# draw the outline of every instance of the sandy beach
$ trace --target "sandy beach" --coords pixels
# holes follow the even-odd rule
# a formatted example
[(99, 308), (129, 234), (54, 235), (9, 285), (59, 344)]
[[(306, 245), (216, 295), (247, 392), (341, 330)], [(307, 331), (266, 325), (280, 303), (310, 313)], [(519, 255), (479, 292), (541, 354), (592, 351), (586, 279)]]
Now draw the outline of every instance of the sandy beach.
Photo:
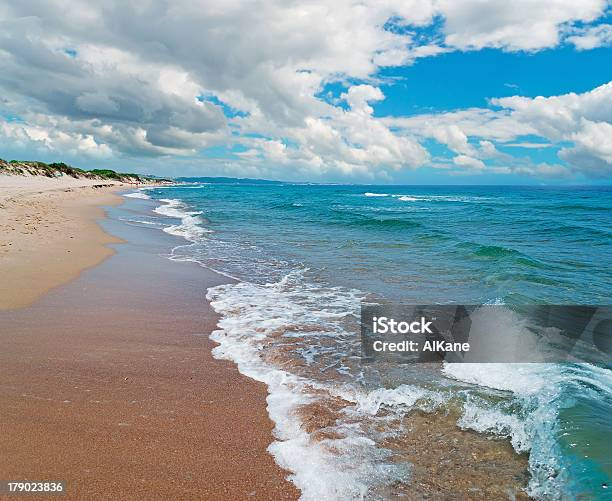
[(100, 206), (119, 203), (121, 199), (113, 193), (125, 187), (121, 183), (63, 177), (58, 179), (39, 176), (14, 176), (0, 175), (0, 267), (3, 279), (0, 283), (0, 310), (22, 307), (30, 303), (50, 289), (75, 278), (81, 271), (98, 263), (114, 252), (105, 245), (118, 241), (116, 238), (104, 233), (95, 221), (105, 215)]
[(0, 395), (3, 403), (0, 417), (0, 477), (4, 479), (66, 481), (69, 499), (296, 499), (299, 493), (265, 450), (272, 440), (272, 425), (266, 411), (266, 387), (241, 376), (233, 364), (211, 358), (209, 334), (217, 319), (203, 298), (207, 287), (226, 280), (191, 263), (171, 264), (158, 254), (165, 248), (146, 231), (135, 228), (127, 236), (124, 225), (108, 228), (112, 237), (95, 222), (105, 214), (100, 206), (120, 203), (119, 186), (93, 188), (98, 183), (14, 186), (24, 179), (2, 179), (2, 255), (0, 263), (3, 278), (0, 306)]
[(297, 2), (0, 0), (0, 501), (21, 493), (56, 492), (51, 483), (65, 481), (68, 499), (102, 500), (498, 501), (612, 500), (612, 76), (612, 0), (522, 0), (517, 7), (502, 0)]

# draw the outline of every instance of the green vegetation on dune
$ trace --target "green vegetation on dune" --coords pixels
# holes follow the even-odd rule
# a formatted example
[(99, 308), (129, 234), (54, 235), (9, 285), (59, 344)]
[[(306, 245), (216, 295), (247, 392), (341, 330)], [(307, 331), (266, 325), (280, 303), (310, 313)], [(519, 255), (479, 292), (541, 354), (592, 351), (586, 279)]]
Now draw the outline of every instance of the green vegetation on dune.
[(75, 178), (82, 178), (108, 180), (132, 183), (146, 183), (157, 182), (166, 183), (171, 182), (170, 180), (130, 173), (122, 173), (107, 169), (96, 169), (86, 170), (71, 166), (61, 162), (48, 164), (43, 162), (35, 161), (24, 161), (16, 160), (6, 161), (0, 158), (0, 174), (25, 175), (33, 175), (51, 177), (69, 176)]
[(117, 180), (125, 177), (139, 179), (142, 177), (132, 173), (119, 173), (109, 169), (93, 169), (87, 172), (103, 178), (109, 179), (113, 179)]

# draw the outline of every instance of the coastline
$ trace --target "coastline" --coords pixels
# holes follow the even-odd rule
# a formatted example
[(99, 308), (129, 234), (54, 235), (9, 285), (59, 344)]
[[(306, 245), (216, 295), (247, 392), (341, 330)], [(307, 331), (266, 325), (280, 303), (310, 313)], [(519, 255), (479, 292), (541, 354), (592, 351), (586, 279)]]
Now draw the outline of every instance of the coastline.
[[(2, 449), (11, 452), (0, 459), (2, 478), (66, 480), (69, 498), (197, 497), (244, 499), (297, 499), (298, 491), (266, 450), (272, 439), (272, 424), (266, 412), (266, 387), (241, 375), (233, 363), (212, 358), (213, 343), (208, 337), (218, 318), (203, 297), (208, 287), (228, 282), (226, 278), (191, 263), (171, 264), (162, 254), (175, 239), (159, 231), (128, 226), (120, 220), (119, 207), (107, 209), (114, 216), (103, 220), (100, 204), (116, 206), (123, 200), (115, 194), (124, 187), (117, 185), (95, 191), (89, 186), (61, 187), (53, 192), (36, 190), (0, 203), (21, 215), (22, 227), (12, 229), (12, 236), (22, 233), (22, 275), (12, 275), (12, 287), (2, 299), (0, 348), (3, 410), (0, 419)], [(53, 252), (53, 267), (62, 269), (62, 275), (48, 275), (30, 288), (26, 272), (45, 274), (44, 263), (49, 263)], [(25, 215), (38, 213), (44, 205), (53, 219), (32, 225)], [(4, 251), (3, 264), (16, 269), (11, 251)], [(61, 240), (67, 229), (78, 232), (78, 238)], [(94, 252), (87, 260), (74, 259), (81, 251), (84, 255)], [(75, 244), (82, 250), (70, 252), (70, 263), (65, 257)], [(19, 289), (18, 301), (9, 298)]]
[[(193, 444), (202, 446), (206, 460), (193, 469), (207, 474), (208, 482), (193, 481), (192, 474), (181, 484), (187, 498), (204, 492), (207, 496), (292, 499), (302, 494), (305, 499), (314, 499), (311, 484), (324, 483), (336, 490), (332, 464), (323, 457), (322, 465), (331, 473), (321, 482), (323, 470), (310, 468), (314, 456), (308, 456), (310, 449), (333, 447), (334, 431), (344, 410), (354, 407), (357, 400), (326, 400), (319, 395), (308, 405), (297, 403), (289, 411), (296, 414), (297, 419), (278, 414), (278, 402), (284, 398), (286, 402), (296, 396), (280, 395), (263, 374), (252, 374), (244, 360), (274, 357), (273, 351), (265, 349), (255, 357), (237, 358), (227, 351), (228, 343), (239, 341), (230, 327), (234, 316), (249, 316), (249, 312), (231, 302), (219, 309), (212, 291), (225, 288), (233, 289), (250, 285), (251, 277), (232, 273), (224, 274), (225, 269), (206, 262), (202, 255), (220, 260), (223, 255), (216, 252), (216, 247), (208, 247), (199, 255), (193, 253), (207, 227), (205, 216), (211, 209), (212, 203), (206, 209), (190, 202), (181, 189), (141, 191), (118, 197), (116, 191), (127, 187), (109, 186), (104, 194), (124, 204), (113, 203), (106, 211), (108, 217), (93, 223), (106, 235), (122, 245), (104, 244), (111, 254), (109, 259), (79, 275), (77, 279), (56, 288), (30, 307), (0, 314), (0, 321), (25, 340), (20, 348), (28, 360), (37, 358), (36, 351), (29, 347), (45, 337), (44, 329), (51, 325), (55, 335), (60, 336), (42, 348), (53, 354), (56, 344), (65, 348), (69, 357), (81, 354), (83, 348), (103, 351), (106, 363), (116, 364), (109, 354), (119, 355), (126, 342), (138, 344), (129, 358), (120, 360), (123, 367), (135, 368), (148, 386), (142, 386), (132, 396), (131, 405), (150, 405), (139, 400), (142, 394), (155, 392), (172, 402), (164, 411), (171, 421), (185, 423), (172, 414), (176, 408), (189, 415), (196, 406), (195, 415), (212, 410), (207, 406), (217, 403), (219, 394), (224, 395), (223, 409), (212, 409), (215, 423), (206, 422), (206, 430), (220, 423), (234, 431), (236, 427), (245, 430), (238, 443), (227, 437), (223, 447), (210, 446), (226, 431), (223, 427), (215, 429), (213, 437), (209, 431), (198, 430), (189, 441), (155, 444), (166, 451), (175, 446), (175, 454), (186, 450), (191, 457), (202, 453)], [(406, 482), (389, 482), (372, 492), (388, 497), (404, 496), (410, 499), (433, 497), (449, 500), (458, 497), (513, 497), (527, 500), (529, 493), (532, 460), (528, 449), (517, 447), (513, 437), (492, 433), (490, 428), (458, 426), (466, 410), (458, 401), (444, 408), (423, 410), (416, 406), (401, 413), (398, 420), (381, 407), (381, 415), (390, 427), (402, 430), (401, 434), (388, 437), (380, 444), (394, 455), (391, 464), (408, 464)], [(178, 392), (186, 391), (193, 400), (184, 407), (185, 399), (179, 401), (165, 391), (166, 381), (151, 375), (156, 369), (160, 342), (165, 352), (169, 343), (183, 347), (168, 355), (175, 366), (171, 376), (180, 382), (187, 364), (191, 369), (191, 348), (206, 351), (198, 363), (211, 364), (210, 372), (204, 375), (199, 388), (179, 388)], [(94, 343), (81, 344), (78, 331), (96, 332), (101, 318), (105, 346)], [(246, 424), (253, 417), (249, 414), (241, 415), (243, 404), (247, 409), (264, 408), (267, 399), (268, 408), (256, 425)], [(13, 384), (21, 378), (11, 380), (14, 363), (8, 359), (21, 357), (20, 351), (9, 346), (6, 362), (8, 378)], [(88, 187), (68, 192), (71, 196), (95, 196), (103, 194)], [(21, 421), (27, 421), (29, 414), (38, 414), (38, 409), (22, 413), (21, 418), (7, 424), (10, 429), (18, 429)], [(143, 341), (149, 351), (146, 370), (137, 355)], [(240, 298), (241, 303), (263, 306), (257, 293), (250, 299), (248, 292)], [(70, 311), (64, 311), (57, 323), (47, 321), (59, 311), (76, 307), (80, 311), (69, 320)], [(286, 435), (287, 424), (300, 426), (300, 437)], [(40, 395), (28, 393), (30, 387), (21, 386), (23, 398), (41, 399)], [(106, 399), (88, 402), (117, 405), (113, 394), (108, 394)], [(128, 492), (128, 482), (122, 480), (114, 495)], [(148, 435), (139, 428), (138, 435), (152, 441), (159, 441), (154, 432)], [(182, 477), (183, 468), (191, 469), (182, 462), (171, 478)], [(235, 476), (237, 464), (246, 471), (247, 480)], [(375, 405), (381, 404), (375, 391), (365, 395)], [(118, 420), (117, 427), (133, 427), (131, 420)], [(304, 450), (293, 448), (294, 443), (305, 438)], [(295, 362), (281, 357), (273, 360), (281, 365)], [(218, 483), (211, 478), (225, 478), (221, 490), (215, 490)], [(243, 455), (258, 457), (255, 468)], [(154, 491), (174, 495), (156, 483)], [(90, 387), (83, 391), (92, 392), (91, 376), (83, 379)], [(145, 467), (164, 477), (151, 462)], [(173, 433), (156, 423), (156, 432)], [(143, 419), (151, 417), (150, 406), (139, 418)], [(230, 388), (217, 386), (219, 375)], [(263, 325), (265, 319), (252, 317), (256, 325)], [(215, 241), (216, 234), (201, 239), (205, 242)], [(271, 283), (261, 288), (269, 297)], [(143, 452), (137, 461), (151, 461)], [(32, 337), (28, 330), (38, 330), (38, 338)], [(116, 430), (104, 430), (110, 436), (117, 435)], [(286, 480), (290, 474), (298, 489)], [(113, 389), (125, 390), (120, 381)], [(95, 495), (94, 491), (81, 491), (83, 484), (79, 484), (79, 491)], [(146, 490), (138, 490), (138, 495), (152, 494)], [(279, 296), (271, 302), (281, 304), (283, 300)], [(64, 335), (70, 339), (70, 346), (65, 346)], [(74, 477), (70, 482), (82, 482), (82, 478)], [(114, 366), (114, 376), (123, 377)], [(299, 342), (302, 338), (294, 336), (291, 342)], [(156, 478), (149, 477), (147, 483), (157, 482)], [(154, 460), (165, 461), (158, 453)], [(216, 331), (211, 342), (209, 338), (212, 330)], [(196, 399), (204, 394), (203, 404)], [(96, 421), (95, 428), (106, 426)], [(254, 489), (245, 492), (245, 484)], [(68, 398), (63, 403), (70, 404), (74, 401)], [(130, 471), (140, 471), (132, 464)], [(14, 401), (4, 398), (15, 408)], [(132, 381), (129, 374), (123, 381)], [(70, 388), (64, 387), (61, 391), (70, 392)], [(105, 455), (102, 448), (96, 455)], [(170, 263), (174, 260), (192, 262)], [(169, 367), (164, 362), (163, 373)], [(54, 377), (44, 373), (47, 380)], [(536, 454), (533, 464), (540, 460)], [(108, 458), (108, 465), (116, 459)], [(227, 364), (225, 369), (216, 364)], [(213, 300), (212, 305), (203, 296)], [(249, 328), (243, 332), (249, 337)], [(107, 472), (102, 478), (111, 478)], [(232, 394), (234, 387), (241, 389)], [(56, 367), (54, 374), (62, 370)]]
[[(268, 449), (280, 465), (293, 473), (292, 480), (300, 489), (304, 499), (355, 499), (367, 492), (380, 500), (401, 496), (409, 499), (504, 498), (526, 499), (529, 478), (527, 454), (515, 451), (507, 436), (497, 437), (490, 433), (479, 433), (457, 424), (465, 411), (459, 402), (447, 402), (450, 406), (437, 408), (434, 394), (430, 409), (425, 400), (419, 401), (428, 392), (411, 394), (409, 386), (391, 389), (359, 387), (353, 392), (329, 372), (319, 381), (316, 374), (300, 371), (306, 364), (290, 354), (306, 339), (297, 333), (321, 328), (320, 322), (335, 312), (318, 303), (314, 320), (300, 303), (287, 301), (292, 292), (292, 280), (298, 282), (299, 271), (279, 276), (272, 273), (263, 277), (251, 268), (247, 274), (233, 273), (231, 267), (227, 276), (242, 277), (238, 283), (230, 283), (207, 289), (212, 308), (222, 316), (212, 337), (219, 345), (213, 350), (213, 356), (235, 362), (242, 374), (268, 385), (268, 411), (275, 424), (275, 441)], [(227, 256), (223, 247), (215, 246), (215, 235), (202, 238), (202, 227), (206, 226), (204, 215), (215, 210), (209, 202), (206, 209), (190, 202), (194, 194), (185, 195), (178, 189), (150, 195), (156, 203), (163, 203), (153, 211), (167, 219), (154, 222), (139, 215), (133, 219), (144, 224), (155, 224), (169, 234), (182, 237), (184, 243), (172, 250), (172, 259), (196, 262), (207, 268), (228, 271), (221, 265)], [(337, 296), (335, 305), (343, 316), (355, 306), (353, 301), (343, 302), (340, 309)], [(300, 289), (300, 297), (316, 302), (317, 291)], [(383, 429), (393, 430), (390, 435), (375, 443), (370, 437)], [(383, 407), (387, 398), (398, 405), (399, 414)], [(381, 472), (386, 477), (377, 485), (370, 480)], [(392, 454), (383, 466), (376, 460), (383, 454)], [(360, 434), (362, 429), (375, 430), (373, 435)], [(273, 349), (275, 340), (281, 345), (279, 350)], [(327, 382), (331, 383), (329, 394), (324, 388)], [(314, 372), (324, 364), (313, 364)], [(278, 336), (284, 332), (291, 333), (289, 337)], [(307, 323), (299, 316), (306, 313)]]

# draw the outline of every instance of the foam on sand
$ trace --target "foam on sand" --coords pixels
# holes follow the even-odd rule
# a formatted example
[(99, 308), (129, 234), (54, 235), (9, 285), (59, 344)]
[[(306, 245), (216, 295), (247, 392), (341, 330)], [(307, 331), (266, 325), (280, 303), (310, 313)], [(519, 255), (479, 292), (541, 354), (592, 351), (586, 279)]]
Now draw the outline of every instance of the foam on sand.
[[(303, 336), (319, 336), (328, 328), (334, 329), (335, 320), (359, 301), (348, 291), (330, 295), (330, 291), (310, 287), (300, 280), (301, 270), (287, 276), (279, 282), (261, 285), (245, 282), (217, 286), (209, 289), (207, 296), (213, 308), (222, 315), (218, 324), (219, 330), (212, 333), (211, 339), (220, 344), (213, 351), (213, 356), (234, 361), (242, 374), (268, 385), (268, 412), (275, 425), (274, 433), (276, 441), (268, 447), (278, 464), (292, 472), (291, 478), (301, 490), (303, 500), (333, 499), (338, 500), (363, 499), (372, 488), (379, 484), (388, 485), (398, 481), (406, 481), (409, 475), (407, 463), (393, 465), (386, 460), (389, 452), (382, 448), (359, 427), (339, 420), (333, 427), (333, 438), (316, 439), (307, 432), (298, 412), (307, 405), (335, 395), (348, 402), (364, 401), (368, 398), (353, 388), (323, 380), (314, 380), (288, 371), (269, 362), (265, 359), (279, 333), (298, 328)], [(364, 411), (371, 412), (371, 406), (365, 405)]]

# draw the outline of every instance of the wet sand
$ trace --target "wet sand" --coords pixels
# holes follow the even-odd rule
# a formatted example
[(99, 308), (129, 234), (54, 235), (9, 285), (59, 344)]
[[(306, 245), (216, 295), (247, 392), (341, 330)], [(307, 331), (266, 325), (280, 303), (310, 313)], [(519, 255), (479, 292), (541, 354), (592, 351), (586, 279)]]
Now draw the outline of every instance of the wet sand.
[(233, 364), (213, 359), (210, 353), (213, 343), (207, 338), (217, 319), (204, 298), (206, 288), (226, 280), (192, 263), (171, 263), (162, 255), (174, 240), (159, 231), (128, 226), (112, 219), (102, 222), (106, 230), (127, 242), (113, 246), (115, 254), (69, 283), (55, 288), (29, 307), (0, 311), (0, 479), (65, 480), (70, 499), (296, 499), (299, 493), (266, 450), (272, 439), (272, 425), (265, 409), (266, 387), (240, 375)]

